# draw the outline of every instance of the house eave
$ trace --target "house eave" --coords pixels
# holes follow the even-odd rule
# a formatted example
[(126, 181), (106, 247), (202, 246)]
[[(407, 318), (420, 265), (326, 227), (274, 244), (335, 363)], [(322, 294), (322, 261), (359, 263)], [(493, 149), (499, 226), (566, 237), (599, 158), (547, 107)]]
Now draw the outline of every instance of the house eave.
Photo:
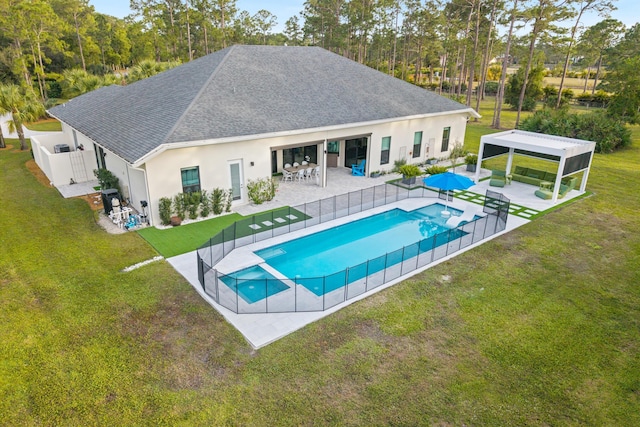
[(220, 138), (215, 139), (197, 140), (181, 142), (163, 143), (142, 157), (132, 163), (132, 167), (140, 167), (150, 160), (166, 151), (171, 150), (211, 145), (242, 142), (260, 139), (265, 139), (332, 131), (366, 126), (370, 126), (406, 120), (412, 120), (451, 115), (462, 115), (466, 114), (475, 118), (482, 118), (473, 108), (467, 108), (465, 109), (433, 113), (427, 113), (408, 116), (345, 124), (285, 131)]

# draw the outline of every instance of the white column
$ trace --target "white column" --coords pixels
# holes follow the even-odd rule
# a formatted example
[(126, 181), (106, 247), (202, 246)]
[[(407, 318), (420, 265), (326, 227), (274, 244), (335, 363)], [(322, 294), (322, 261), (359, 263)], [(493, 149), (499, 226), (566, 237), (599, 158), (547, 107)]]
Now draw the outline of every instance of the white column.
[(564, 168), (566, 160), (566, 153), (563, 153), (560, 159), (560, 160), (555, 181), (553, 190), (552, 203), (556, 203), (558, 199), (558, 194), (562, 180), (562, 175)]
[(479, 179), (481, 167), (484, 148), (484, 142), (482, 138), (483, 137), (481, 137), (477, 163), (476, 168), (475, 176), (474, 177), (474, 181), (477, 185), (479, 183)]
[(327, 159), (328, 143), (326, 137), (323, 142), (322, 149), (322, 164), (320, 170), (321, 175), (320, 184), (323, 188), (327, 186)]
[(512, 166), (514, 152), (514, 148), (510, 148), (509, 151), (508, 158), (506, 166), (506, 170), (505, 173), (510, 175)]

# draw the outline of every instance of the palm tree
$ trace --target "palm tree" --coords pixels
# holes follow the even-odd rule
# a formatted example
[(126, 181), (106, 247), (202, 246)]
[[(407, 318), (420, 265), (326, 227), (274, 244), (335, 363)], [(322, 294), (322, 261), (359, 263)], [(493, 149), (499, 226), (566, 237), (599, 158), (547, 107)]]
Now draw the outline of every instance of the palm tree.
[(11, 118), (8, 122), (10, 132), (16, 132), (20, 141), (20, 147), (22, 151), (28, 149), (25, 139), (23, 127), (23, 123), (36, 120), (45, 114), (45, 110), (43, 105), (36, 97), (32, 91), (23, 92), (18, 86), (11, 84), (0, 86), (0, 111), (4, 110), (11, 113)]
[[(5, 148), (6, 148), (6, 144), (4, 136), (2, 132), (2, 129), (0, 125), (0, 149)], [(6, 111), (0, 105), (0, 119), (9, 111)]]

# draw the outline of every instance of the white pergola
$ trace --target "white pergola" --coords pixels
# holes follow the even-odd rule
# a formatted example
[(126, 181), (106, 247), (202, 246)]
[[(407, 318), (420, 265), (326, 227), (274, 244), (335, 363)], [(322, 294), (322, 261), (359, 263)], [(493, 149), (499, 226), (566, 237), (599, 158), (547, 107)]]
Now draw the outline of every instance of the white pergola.
[(474, 181), (479, 182), (481, 161), (508, 154), (506, 173), (511, 174), (513, 155), (516, 154), (544, 159), (558, 162), (558, 168), (553, 190), (552, 203), (557, 201), (562, 178), (584, 171), (579, 191), (585, 191), (596, 142), (518, 130), (511, 130), (497, 133), (485, 135), (481, 137), (476, 170)]

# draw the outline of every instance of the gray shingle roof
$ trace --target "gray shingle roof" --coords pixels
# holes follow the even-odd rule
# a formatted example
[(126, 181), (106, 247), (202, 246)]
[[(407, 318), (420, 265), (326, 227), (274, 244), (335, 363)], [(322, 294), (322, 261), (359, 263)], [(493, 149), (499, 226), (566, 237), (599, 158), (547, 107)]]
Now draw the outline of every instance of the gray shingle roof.
[(51, 109), (50, 113), (132, 164), (163, 144), (282, 132), (453, 111), (469, 111), (468, 107), (372, 69), (318, 47), (252, 46), (237, 45), (214, 53), (130, 85), (105, 87), (75, 98), (64, 104)]

